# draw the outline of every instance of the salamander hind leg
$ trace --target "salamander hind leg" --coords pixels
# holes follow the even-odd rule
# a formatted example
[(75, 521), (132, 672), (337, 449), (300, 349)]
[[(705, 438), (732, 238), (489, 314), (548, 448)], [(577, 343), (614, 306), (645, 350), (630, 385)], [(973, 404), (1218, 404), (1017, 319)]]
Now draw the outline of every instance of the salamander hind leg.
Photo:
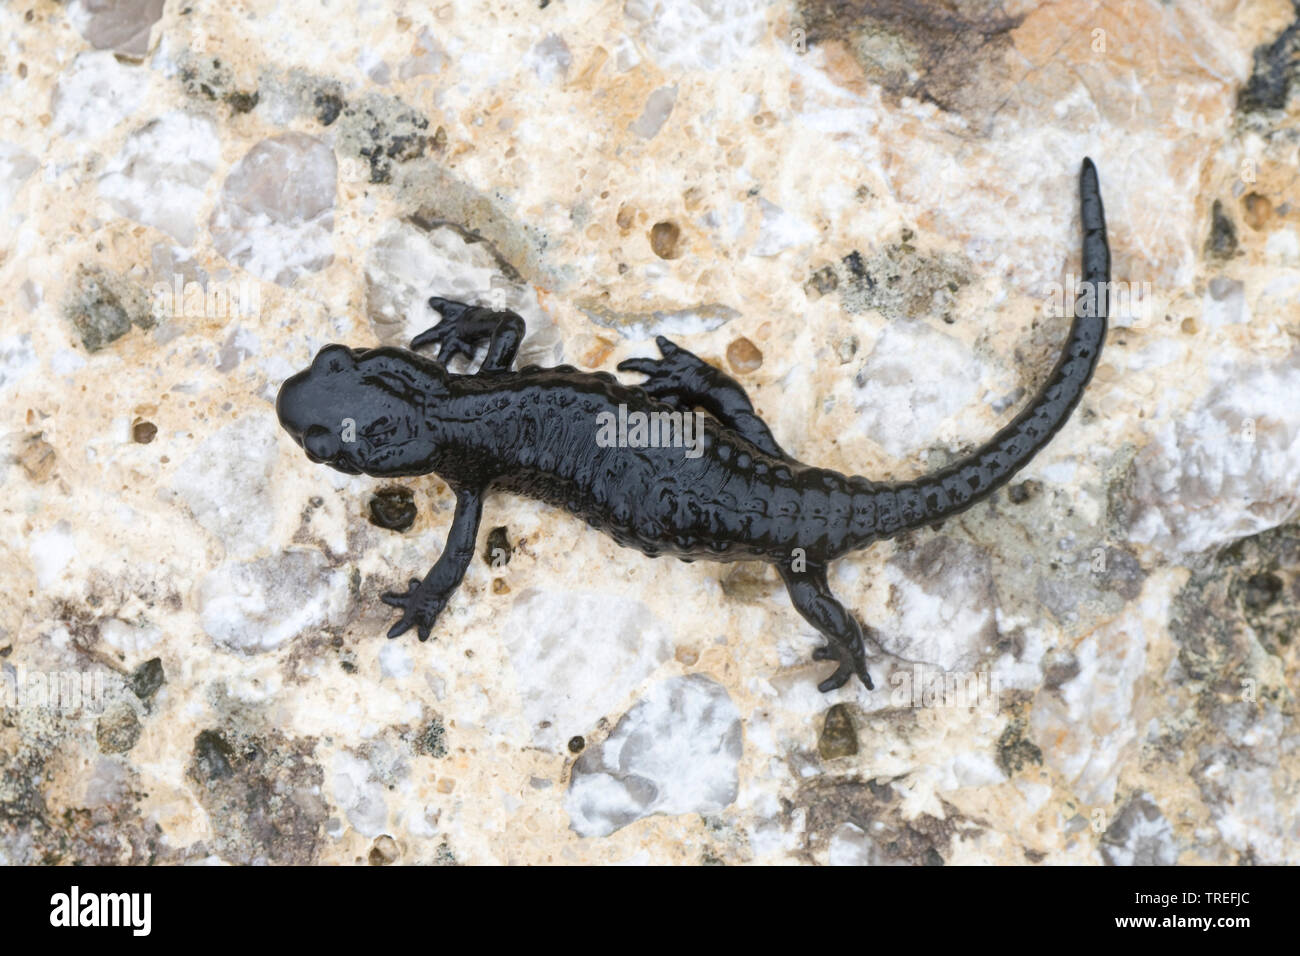
[(801, 571), (795, 571), (783, 564), (778, 566), (795, 609), (828, 640), (828, 644), (813, 652), (814, 660), (834, 660), (839, 664), (835, 671), (817, 686), (824, 693), (842, 687), (855, 673), (869, 691), (874, 687), (867, 668), (865, 647), (861, 625), (856, 619), (830, 591), (824, 566), (810, 566)]
[(617, 366), (618, 370), (643, 374), (648, 377), (639, 387), (655, 398), (688, 410), (697, 406), (703, 408), (726, 427), (740, 434), (767, 455), (789, 460), (788, 456), (774, 439), (766, 423), (755, 413), (752, 403), (741, 385), (728, 375), (663, 336), (657, 336), (656, 341), (662, 355), (661, 359), (639, 358), (626, 359)]
[(477, 374), (508, 371), (513, 362), (525, 332), (525, 324), (522, 318), (514, 312), (500, 311), (432, 296), (428, 301), (429, 306), (443, 316), (438, 323), (413, 339), (409, 347), (414, 351), (433, 344), (439, 347), (439, 360), (445, 364), (457, 354), (471, 360), (478, 345), (485, 340), (490, 340), (487, 354)]

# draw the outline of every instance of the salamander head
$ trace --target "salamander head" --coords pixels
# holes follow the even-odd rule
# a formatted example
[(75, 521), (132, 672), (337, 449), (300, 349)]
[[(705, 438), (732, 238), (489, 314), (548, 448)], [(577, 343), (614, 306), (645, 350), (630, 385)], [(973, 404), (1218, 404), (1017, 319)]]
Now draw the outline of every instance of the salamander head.
[(426, 406), (445, 393), (445, 373), (436, 362), (403, 350), (391, 348), (356, 349), (334, 344), (322, 347), (309, 368), (286, 379), (277, 396), (276, 408), (280, 423), (313, 461), (325, 463), (343, 473), (379, 476), (427, 474), (435, 444), (426, 419)]

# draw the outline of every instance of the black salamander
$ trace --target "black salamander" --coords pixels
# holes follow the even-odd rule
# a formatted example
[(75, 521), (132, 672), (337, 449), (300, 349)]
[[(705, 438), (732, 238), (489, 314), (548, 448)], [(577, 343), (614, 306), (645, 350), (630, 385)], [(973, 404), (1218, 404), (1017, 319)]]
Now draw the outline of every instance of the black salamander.
[[(660, 335), (661, 359), (633, 358), (617, 368), (646, 376), (641, 385), (624, 384), (607, 372), (583, 372), (569, 366), (510, 370), (526, 329), (520, 316), (433, 297), (429, 303), (442, 320), (412, 341), (410, 349), (324, 346), (307, 369), (286, 380), (277, 397), (278, 420), (311, 459), (346, 473), (383, 477), (437, 474), (455, 491), (456, 506), (445, 548), (428, 574), (382, 599), (403, 611), (389, 638), (415, 627), (422, 642), (458, 587), (472, 558), (485, 495), (498, 490), (552, 503), (645, 555), (721, 561), (762, 560), (777, 567), (796, 609), (829, 642), (812, 656), (838, 665), (818, 687), (825, 692), (842, 686), (854, 673), (871, 689), (862, 626), (827, 587), (827, 565), (842, 555), (907, 530), (943, 521), (981, 501), (1025, 466), (1068, 420), (1095, 368), (1106, 332), (1110, 260), (1097, 172), (1089, 159), (1081, 168), (1082, 290), (1063, 352), (1044, 385), (1024, 410), (972, 455), (934, 473), (906, 482), (880, 482), (799, 463), (781, 448), (737, 381)], [(696, 408), (705, 410), (691, 445), (608, 440), (614, 421), (687, 422)], [(452, 374), (444, 365), (453, 355), (471, 357), (485, 340), (487, 355), (474, 375)], [(439, 345), (439, 362), (415, 351)]]

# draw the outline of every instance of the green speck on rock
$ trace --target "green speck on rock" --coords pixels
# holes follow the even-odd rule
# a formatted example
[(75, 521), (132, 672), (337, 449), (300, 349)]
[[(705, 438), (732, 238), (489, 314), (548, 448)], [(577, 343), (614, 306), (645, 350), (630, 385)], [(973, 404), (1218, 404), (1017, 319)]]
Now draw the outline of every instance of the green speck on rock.
[(445, 866), (457, 866), (459, 863), (454, 853), (447, 842), (443, 841), (437, 848), (434, 861), (434, 865)]
[(446, 728), (441, 718), (434, 716), (424, 727), (415, 741), (415, 749), (417, 753), (437, 758), (446, 757), (449, 751), (446, 742)]
[(146, 328), (153, 324), (144, 293), (127, 280), (113, 275), (98, 266), (80, 266), (77, 271), (73, 286), (73, 292), (64, 310), (87, 350), (92, 352), (103, 348), (127, 333), (133, 324)]
[(823, 761), (858, 754), (858, 742), (852, 718), (846, 705), (841, 703), (832, 706), (827, 712), (822, 732), (818, 744), (818, 749)]
[(997, 759), (999, 766), (1009, 778), (1018, 772), (1027, 764), (1041, 765), (1043, 761), (1041, 749), (1024, 735), (1027, 728), (1026, 721), (1023, 717), (1015, 717), (1008, 724), (999, 739), (997, 747)]

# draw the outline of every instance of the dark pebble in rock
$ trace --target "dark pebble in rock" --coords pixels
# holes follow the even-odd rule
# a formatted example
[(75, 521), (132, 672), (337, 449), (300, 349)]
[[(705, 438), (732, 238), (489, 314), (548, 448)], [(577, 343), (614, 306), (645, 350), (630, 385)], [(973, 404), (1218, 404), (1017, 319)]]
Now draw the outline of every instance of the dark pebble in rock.
[(381, 489), (369, 500), (370, 522), (376, 526), (400, 532), (408, 530), (414, 523), (417, 513), (412, 491), (406, 488), (397, 486)]
[(1283, 582), (1278, 575), (1268, 572), (1253, 574), (1246, 582), (1243, 595), (1243, 600), (1247, 609), (1254, 611), (1262, 611), (1274, 602), (1279, 596), (1283, 589)]
[(231, 776), (233, 772), (232, 762), (233, 756), (233, 749), (220, 733), (214, 730), (204, 730), (196, 736), (194, 751), (196, 776), (202, 781), (209, 781)]
[(394, 839), (387, 834), (377, 837), (374, 841), (368, 857), (370, 865), (379, 866), (386, 866), (396, 862), (400, 854), (398, 846)]
[(835, 704), (827, 712), (822, 732), (818, 742), (818, 749), (822, 759), (827, 760), (858, 754), (858, 741), (852, 719), (846, 704)]
[(99, 718), (96, 727), (96, 738), (101, 751), (105, 753), (125, 753), (135, 745), (141, 735), (141, 725), (133, 707), (128, 704), (118, 704)]
[(492, 529), (488, 534), (484, 555), (486, 562), (493, 567), (502, 567), (509, 564), (513, 553), (513, 549), (508, 538), (508, 529), (504, 526), (499, 526)]
[(153, 658), (141, 664), (132, 674), (129, 682), (132, 692), (141, 700), (147, 699), (157, 692), (164, 681), (164, 673), (160, 658)]
[(677, 259), (681, 254), (680, 246), (681, 234), (680, 226), (670, 221), (655, 223), (651, 230), (650, 237), (651, 247), (656, 255), (663, 259)]
[(1031, 481), (1025, 481), (1020, 483), (1012, 485), (1008, 490), (1008, 496), (1013, 504), (1021, 504), (1029, 500), (1033, 495), (1039, 486), (1037, 482)]

